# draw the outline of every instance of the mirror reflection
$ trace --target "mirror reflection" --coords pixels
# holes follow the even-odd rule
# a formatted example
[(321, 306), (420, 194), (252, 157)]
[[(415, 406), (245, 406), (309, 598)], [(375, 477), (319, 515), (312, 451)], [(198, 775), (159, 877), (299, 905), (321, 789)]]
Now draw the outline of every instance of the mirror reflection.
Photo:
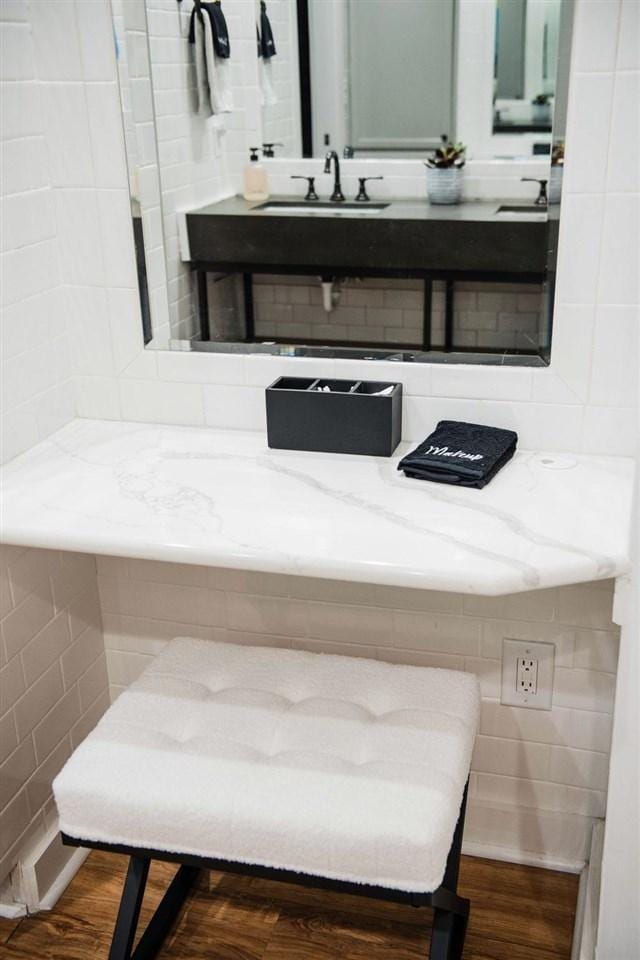
[(145, 342), (152, 348), (332, 355), (453, 362), (545, 363), (550, 355), (555, 255), (564, 154), (564, 117), (572, 0), (129, 0), (112, 0)]

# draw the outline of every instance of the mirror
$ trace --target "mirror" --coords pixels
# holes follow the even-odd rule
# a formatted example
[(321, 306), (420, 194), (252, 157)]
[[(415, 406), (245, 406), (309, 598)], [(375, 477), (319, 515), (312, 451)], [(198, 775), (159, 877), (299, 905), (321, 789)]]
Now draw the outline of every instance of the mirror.
[(560, 0), (496, 0), (496, 22), (493, 133), (551, 133), (552, 115), (556, 81), (561, 5)]
[[(161, 0), (111, 0), (145, 341), (151, 348), (388, 358), (433, 362), (546, 363), (550, 355), (555, 251), (558, 225), (572, 0)], [(252, 208), (241, 198), (251, 146), (263, 153), (248, 174), (259, 186), (264, 169), (270, 181), (270, 204), (241, 243), (241, 217)], [(358, 237), (357, 249), (379, 249), (389, 219), (402, 237), (413, 235), (406, 262), (397, 258), (403, 242), (388, 244), (389, 258), (354, 262), (347, 243), (342, 260), (334, 255), (345, 232)], [(427, 170), (424, 163), (441, 145), (442, 133), (465, 147), (450, 170)], [(451, 180), (462, 202), (436, 201), (436, 185)], [(238, 238), (233, 256), (211, 243), (235, 232)], [(277, 263), (268, 254), (287, 233)], [(339, 211), (333, 201), (338, 186), (347, 201)], [(328, 173), (323, 162), (329, 150), (336, 153)], [(317, 235), (312, 258), (304, 244)], [(341, 216), (343, 234), (331, 232)]]

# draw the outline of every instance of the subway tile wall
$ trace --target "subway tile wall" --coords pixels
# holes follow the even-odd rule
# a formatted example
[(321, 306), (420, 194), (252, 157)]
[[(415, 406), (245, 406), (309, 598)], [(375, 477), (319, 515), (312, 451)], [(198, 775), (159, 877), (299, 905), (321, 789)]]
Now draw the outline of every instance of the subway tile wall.
[[(419, 347), (423, 344), (424, 282), (417, 280), (396, 280), (347, 278), (335, 287), (341, 290), (340, 301), (330, 314), (323, 309), (320, 279), (315, 277), (275, 276), (258, 275), (254, 279), (255, 325), (256, 336), (267, 340), (271, 338), (313, 339), (322, 343), (335, 340), (360, 343)], [(515, 348), (537, 352), (543, 317), (544, 301), (541, 285), (458, 282), (455, 286), (453, 347), (490, 349), (498, 351)], [(436, 348), (444, 345), (445, 290), (443, 280), (433, 283), (431, 319), (431, 345)]]
[[(391, 662), (470, 670), (478, 675), (483, 693), (482, 718), (473, 764), (468, 840), (471, 848), (501, 847), (508, 856), (538, 856), (547, 862), (574, 865), (586, 856), (592, 819), (604, 815), (619, 628), (611, 624), (612, 582), (603, 582), (496, 598), (480, 597), (173, 564), (98, 557), (98, 577), (110, 684), (114, 697), (133, 681), (170, 638), (179, 635), (246, 644), (282, 646), (321, 652), (370, 657)], [(536, 711), (500, 705), (502, 637), (543, 641), (555, 644), (556, 666), (552, 711)]]
[(85, 555), (3, 546), (0, 550), (0, 885), (13, 867), (27, 843), (34, 842), (57, 822), (51, 792), (52, 780), (70, 755), (102, 715), (110, 700), (94, 557)]
[[(64, 176), (63, 149), (60, 132), (55, 130), (52, 114), (59, 119), (62, 112), (73, 125), (76, 90), (42, 54), (42, 32), (30, 30), (27, 4), (1, 4), (0, 11), (1, 148), (2, 152), (0, 248), (2, 282), (1, 286), (0, 355), (2, 387), (2, 460), (6, 460), (28, 448), (74, 417), (75, 408), (68, 318), (63, 283), (64, 262), (59, 233), (60, 206)], [(87, 151), (80, 149), (75, 159), (80, 174), (91, 161)], [(41, 79), (55, 81), (42, 90)], [(78, 48), (78, 69), (82, 70)]]

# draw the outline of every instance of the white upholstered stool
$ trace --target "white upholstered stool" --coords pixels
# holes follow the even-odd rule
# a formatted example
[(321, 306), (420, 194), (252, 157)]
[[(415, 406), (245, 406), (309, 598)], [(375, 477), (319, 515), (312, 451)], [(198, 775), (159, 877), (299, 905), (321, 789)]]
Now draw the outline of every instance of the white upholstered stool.
[(150, 859), (174, 860), (183, 864), (133, 955), (138, 960), (154, 957), (200, 867), (272, 877), (435, 908), (431, 958), (451, 960), (461, 956), (469, 904), (455, 893), (464, 816), (465, 791), (479, 711), (477, 678), (463, 672), (395, 665), (361, 659), (179, 639), (171, 642), (136, 683), (123, 693), (70, 759), (53, 785), (65, 841), (128, 853), (131, 859), (110, 956), (112, 960), (129, 960)]

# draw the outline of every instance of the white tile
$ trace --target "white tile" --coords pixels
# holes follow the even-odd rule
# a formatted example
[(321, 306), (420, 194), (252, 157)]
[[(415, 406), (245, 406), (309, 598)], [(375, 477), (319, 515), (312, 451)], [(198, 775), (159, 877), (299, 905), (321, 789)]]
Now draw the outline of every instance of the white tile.
[(127, 176), (121, 108), (117, 82), (109, 83), (92, 83), (85, 86), (90, 136), (91, 149), (96, 186), (106, 188), (120, 188)]
[(10, 612), (3, 621), (2, 630), (9, 658), (18, 653), (54, 616), (54, 610), (50, 587), (48, 581), (43, 580), (41, 584)]
[(93, 627), (87, 627), (69, 647), (62, 656), (60, 663), (64, 680), (65, 689), (69, 689), (85, 672), (104, 651), (104, 642), (102, 631)]
[(52, 708), (33, 731), (33, 737), (38, 763), (43, 762), (51, 752), (69, 732), (80, 717), (81, 712), (78, 688), (74, 685)]
[(111, 331), (107, 309), (107, 298), (106, 291), (97, 287), (76, 285), (68, 287), (68, 300), (70, 332), (75, 373), (102, 377), (111, 376), (115, 373), (112, 349)]
[(104, 283), (104, 274), (97, 201), (95, 191), (88, 189), (61, 189), (56, 191), (56, 207), (63, 276), (65, 282), (73, 284), (100, 286)]
[(34, 53), (31, 32), (27, 24), (20, 23), (0, 22), (0, 45), (3, 55), (0, 61), (0, 79), (8, 81), (30, 80), (35, 78), (35, 70)]
[(479, 734), (476, 739), (472, 764), (472, 770), (530, 779), (548, 779), (549, 755), (550, 747), (544, 744), (490, 737)]
[(55, 661), (39, 678), (16, 703), (14, 708), (18, 734), (20, 741), (31, 731), (62, 696), (64, 691), (61, 672), (59, 663)]
[(494, 774), (476, 773), (475, 778), (476, 787), (474, 797), (481, 800), (538, 810), (548, 810), (592, 817), (603, 817), (605, 809), (605, 797), (602, 791), (587, 790), (561, 784), (551, 784), (543, 781), (499, 776)]
[(611, 632), (583, 630), (575, 630), (575, 640), (574, 667), (615, 673), (618, 660), (619, 638), (617, 632)]
[(637, 426), (638, 414), (635, 407), (614, 407), (590, 406), (585, 408), (583, 432), (583, 446), (584, 452), (589, 453), (616, 456), (632, 456), (635, 452), (637, 441)]
[(374, 647), (380, 645), (385, 646), (391, 644), (392, 624), (392, 612), (373, 608), (343, 605), (335, 603), (321, 603), (309, 602), (307, 606), (308, 626), (308, 634), (310, 638), (331, 641), (335, 643), (366, 644)]
[(576, 5), (571, 68), (573, 72), (590, 72), (613, 71), (615, 64), (617, 43), (620, 0), (586, 0)]
[(593, 629), (612, 630), (613, 582), (609, 580), (591, 584), (580, 584), (563, 587), (557, 591), (556, 609), (555, 613), (556, 619), (562, 623)]
[(605, 303), (639, 305), (640, 273), (638, 268), (640, 217), (640, 195), (610, 195), (606, 198), (602, 236), (602, 250), (600, 264), (600, 277), (598, 289), (599, 301)]
[(110, 683), (117, 685), (128, 686), (140, 677), (143, 671), (153, 661), (151, 656), (126, 651), (106, 650), (107, 667)]
[(585, 711), (594, 711), (600, 713), (612, 713), (615, 690), (615, 678), (612, 674), (574, 668), (568, 669), (560, 667), (555, 669), (553, 697), (554, 705)]
[(551, 748), (549, 774), (549, 780), (565, 784), (599, 790), (605, 790), (607, 786), (608, 774), (608, 755), (555, 746)]
[(139, 295), (137, 289), (112, 288), (107, 290), (107, 299), (109, 322), (111, 333), (113, 357), (116, 372), (120, 373), (130, 366), (144, 349)]
[(470, 656), (477, 656), (479, 649), (481, 626), (480, 622), (470, 618), (441, 615), (433, 615), (403, 611), (393, 611), (393, 645), (403, 648), (432, 651)]
[(153, 423), (200, 425), (204, 424), (204, 417), (201, 387), (194, 384), (169, 383), (128, 379), (121, 379), (120, 384), (120, 400), (123, 419)]
[(0, 716), (10, 709), (19, 699), (25, 691), (25, 683), (20, 656), (14, 656), (5, 666), (0, 669)]
[[(592, 340), (595, 321), (595, 309), (593, 304), (584, 304), (558, 303), (556, 298), (551, 354), (551, 368), (547, 371), (534, 371), (534, 400), (557, 403), (574, 403), (587, 400), (588, 395), (589, 377), (592, 354)], [(558, 378), (559, 382), (551, 386), (546, 383), (547, 374)]]
[(632, 407), (636, 402), (638, 383), (637, 359), (640, 315), (636, 306), (625, 306), (602, 304), (597, 307), (589, 401), (593, 406), (611, 406)]
[(227, 384), (242, 384), (244, 369), (244, 356), (211, 355), (198, 353), (159, 351), (158, 356), (158, 375), (161, 380), (214, 385)]
[(618, 43), (617, 70), (640, 70), (640, 6), (636, 0), (622, 0)]
[(209, 426), (229, 429), (266, 430), (266, 405), (264, 389), (258, 388), (238, 386), (210, 386), (203, 386), (205, 423)]
[(287, 637), (298, 637), (302, 638), (307, 636), (307, 609), (305, 603), (299, 601), (234, 593), (228, 593), (227, 598), (227, 614), (229, 628), (254, 633), (264, 633)]
[(226, 620), (225, 603), (225, 596), (222, 592), (189, 585), (160, 583), (135, 580), (112, 580), (101, 577), (99, 585), (102, 608), (105, 613), (141, 617), (150, 619), (178, 621), (203, 626), (225, 625)]
[(532, 382), (531, 371), (525, 368), (503, 368), (463, 365), (446, 365), (433, 365), (432, 374), (432, 392), (434, 396), (474, 399), (480, 397), (484, 399), (509, 400), (528, 400), (531, 396)]
[(76, 410), (79, 417), (94, 419), (121, 419), (120, 406), (119, 383), (116, 378), (93, 376), (88, 377), (80, 376), (75, 378), (76, 396)]
[(612, 719), (609, 714), (580, 710), (576, 710), (555, 706), (552, 710), (539, 711), (521, 707), (507, 706), (492, 700), (483, 700), (481, 711), (480, 732), (491, 737), (502, 737), (607, 752), (610, 744)]
[(63, 611), (45, 626), (22, 650), (22, 660), (26, 685), (31, 685), (61, 656), (71, 643), (71, 638), (67, 614)]
[(158, 583), (166, 583), (176, 585), (208, 587), (210, 580), (210, 568), (188, 564), (161, 562), (133, 559), (128, 559), (126, 563), (126, 575), (133, 580), (140, 580)]
[(107, 286), (123, 287), (135, 290), (137, 283), (135, 264), (135, 255), (131, 214), (131, 205), (128, 189), (97, 190), (97, 199), (99, 212), (100, 232), (104, 263), (104, 272), (103, 283)]
[[(607, 190), (614, 192), (638, 192), (640, 188), (640, 126), (638, 104), (640, 100), (640, 71), (636, 70), (628, 73), (618, 72), (615, 78), (609, 147), (609, 153), (607, 177)], [(633, 2), (636, 9), (640, 8), (639, 3)], [(637, 44), (640, 48), (640, 36)]]
[(66, 0), (48, 0), (37, 4), (37, 9), (31, 8), (33, 12), (31, 23), (34, 37), (39, 79), (45, 81), (72, 80), (80, 81), (83, 77), (78, 30), (77, 26), (75, 4)]
[(563, 197), (560, 226), (556, 299), (556, 304), (563, 305), (567, 303), (588, 304), (595, 302), (597, 285), (604, 200), (602, 196), (581, 194)]
[(41, 100), (41, 92), (39, 86), (33, 82), (19, 82), (0, 85), (0, 114), (2, 118), (2, 125), (0, 129), (0, 135), (2, 139), (9, 139), (41, 134), (43, 129), (43, 116)]
[(103, 2), (88, 3), (87, 0), (75, 0), (75, 13), (79, 38), (84, 79), (91, 81), (116, 79), (116, 68), (113, 24), (110, 4)]
[(94, 185), (94, 177), (87, 105), (83, 84), (74, 83), (48, 83), (42, 85), (42, 89), (46, 137), (49, 154), (51, 184), (56, 186), (69, 187), (89, 187)]
[(567, 134), (566, 163), (563, 176), (563, 193), (601, 192), (604, 187), (607, 168), (607, 157), (609, 150), (609, 133), (613, 87), (613, 74), (599, 74), (577, 75), (573, 80)]
[(550, 643), (554, 644), (556, 666), (561, 665), (571, 667), (573, 663), (574, 641), (574, 626), (555, 622), (497, 619), (499, 620), (487, 620), (482, 623), (482, 632), (481, 653), (483, 657), (498, 659), (502, 657), (503, 639), (512, 639)]

